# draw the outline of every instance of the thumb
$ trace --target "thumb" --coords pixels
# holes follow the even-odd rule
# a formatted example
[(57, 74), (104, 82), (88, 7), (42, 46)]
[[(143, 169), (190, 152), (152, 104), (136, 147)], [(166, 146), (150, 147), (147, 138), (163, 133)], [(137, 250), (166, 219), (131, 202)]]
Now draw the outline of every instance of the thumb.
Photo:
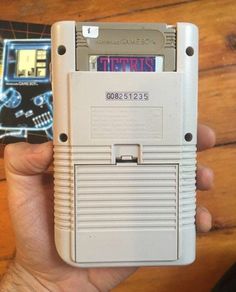
[(41, 238), (44, 238), (45, 246), (42, 250), (46, 250), (46, 246), (49, 246), (50, 242), (52, 241), (50, 236), (53, 223), (53, 203), (52, 180), (50, 175), (44, 175), (48, 167), (52, 160), (52, 143), (50, 142), (36, 145), (25, 143), (20, 143), (10, 144), (6, 146), (4, 153), (5, 171), (8, 184), (8, 196), (9, 208), (15, 234), (18, 253), (28, 254), (29, 245), (32, 248), (38, 240), (37, 236), (40, 233)]
[(48, 167), (52, 160), (52, 142), (48, 142), (41, 144), (32, 144), (21, 142), (20, 143), (10, 144), (5, 147), (4, 155), (4, 159), (6, 174), (7, 178), (12, 175), (23, 176), (31, 176), (35, 175), (40, 174), (45, 171)]

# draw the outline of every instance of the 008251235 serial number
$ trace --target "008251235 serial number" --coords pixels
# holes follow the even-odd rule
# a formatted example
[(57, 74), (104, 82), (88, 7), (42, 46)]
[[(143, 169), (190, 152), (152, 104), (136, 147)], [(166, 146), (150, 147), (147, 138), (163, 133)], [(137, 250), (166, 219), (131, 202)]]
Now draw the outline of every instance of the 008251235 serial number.
[(149, 100), (149, 93), (147, 92), (140, 92), (136, 91), (132, 92), (117, 92), (113, 91), (115, 92), (106, 92), (106, 100), (114, 100), (131, 101), (145, 101)]

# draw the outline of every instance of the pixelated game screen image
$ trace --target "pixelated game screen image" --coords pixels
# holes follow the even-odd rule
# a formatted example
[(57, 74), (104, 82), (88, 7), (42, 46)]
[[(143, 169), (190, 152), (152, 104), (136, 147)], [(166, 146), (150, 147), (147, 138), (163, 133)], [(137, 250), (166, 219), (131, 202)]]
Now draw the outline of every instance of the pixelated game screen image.
[(50, 31), (50, 26), (46, 25), (33, 24), (4, 21), (0, 21), (0, 142), (5, 144), (20, 141), (27, 141), (31, 143), (41, 143), (52, 139), (53, 114), (52, 109), (52, 94), (49, 69), (51, 54)]

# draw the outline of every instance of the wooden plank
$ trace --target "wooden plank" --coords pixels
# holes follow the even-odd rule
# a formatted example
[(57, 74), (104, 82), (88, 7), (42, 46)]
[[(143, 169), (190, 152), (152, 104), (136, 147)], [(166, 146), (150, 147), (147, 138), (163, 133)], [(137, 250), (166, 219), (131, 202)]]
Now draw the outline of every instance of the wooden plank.
[(235, 80), (236, 72), (236, 65), (231, 67), (223, 67), (218, 69), (205, 72), (201, 72), (200, 76), (199, 85), (199, 121), (206, 124), (210, 126), (215, 130), (217, 139), (217, 144), (231, 143), (236, 141), (236, 104), (235, 100), (236, 92)]
[(1, 260), (0, 263), (0, 281), (1, 279), (7, 270), (7, 269), (9, 265), (12, 260), (10, 259), (6, 260)]
[(0, 181), (4, 179), (5, 179), (4, 163), (3, 158), (4, 154), (4, 150), (5, 146), (6, 145), (0, 144)]
[(199, 235), (197, 241), (197, 259), (192, 265), (180, 267), (166, 267), (140, 268), (137, 272), (118, 287), (112, 290), (112, 292), (157, 292), (168, 292), (172, 291), (179, 292), (209, 292), (218, 280), (231, 265), (234, 264), (236, 256), (236, 228), (217, 231), (213, 231), (205, 235)]
[(41, 1), (36, 2), (21, 0), (16, 0), (10, 1), (6, 0), (2, 0), (1, 10), (6, 20), (23, 21), (23, 22), (32, 21), (36, 23), (52, 23), (59, 20), (78, 19), (81, 21), (88, 21), (89, 19), (110, 17), (112, 15), (125, 15), (143, 11), (148, 9), (159, 8), (178, 4), (179, 3), (191, 2), (191, 0), (148, 0), (150, 1), (142, 0), (137, 1), (123, 0), (115, 2), (103, 0), (91, 1), (82, 0), (78, 1), (59, 0), (55, 1), (47, 1), (49, 2)]
[[(175, 23), (181, 21), (194, 23), (199, 27), (200, 35), (200, 70), (206, 70), (217, 67), (236, 64), (235, 53), (236, 48), (235, 41), (235, 22), (236, 6), (234, 0), (225, 0), (223, 4), (220, 0), (203, 0), (199, 1), (194, 1), (173, 6), (170, 6), (133, 13), (128, 15), (116, 16), (111, 15), (111, 17), (104, 19), (106, 21), (153, 22)], [(103, 18), (98, 20), (103, 21)]]
[(4, 180), (5, 178), (4, 163), (3, 158), (0, 158), (0, 181)]
[(3, 158), (5, 145), (1, 144), (0, 145), (0, 157)]
[(0, 261), (13, 256), (15, 249), (15, 241), (11, 224), (7, 200), (7, 189), (6, 182), (0, 182)]

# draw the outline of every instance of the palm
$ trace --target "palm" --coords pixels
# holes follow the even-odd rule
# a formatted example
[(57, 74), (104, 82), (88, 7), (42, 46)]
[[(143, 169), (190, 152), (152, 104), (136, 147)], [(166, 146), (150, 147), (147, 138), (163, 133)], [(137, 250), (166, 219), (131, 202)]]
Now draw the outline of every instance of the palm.
[[(9, 205), (16, 237), (16, 245), (17, 249), (16, 260), (29, 271), (36, 276), (50, 282), (57, 283), (59, 287), (67, 287), (68, 291), (77, 291), (80, 286), (82, 291), (108, 291), (114, 287), (135, 270), (135, 268), (123, 268), (83, 269), (73, 268), (62, 261), (58, 255), (55, 248), (53, 236), (53, 182), (51, 174), (47, 175), (43, 174), (45, 170), (50, 163), (52, 158), (52, 147), (51, 143), (44, 144), (40, 146), (36, 146), (23, 143), (7, 147), (5, 156), (7, 177), (9, 189)], [(209, 132), (207, 135), (207, 128), (202, 128), (199, 140), (201, 144), (201, 135), (205, 138), (199, 148), (209, 148), (214, 142), (214, 136)], [(202, 190), (207, 188), (211, 184), (210, 179), (204, 181), (204, 170), (198, 176), (198, 184)], [(202, 222), (203, 226), (209, 222)]]
[[(20, 172), (22, 168), (29, 168), (28, 162), (32, 159), (21, 161), (17, 154), (17, 165), (14, 164), (12, 155), (16, 153), (14, 148), (14, 153), (8, 151), (6, 155), (11, 157), (10, 163), (7, 163), (7, 175), (9, 188), (9, 204), (16, 236), (17, 253), (16, 258), (19, 263), (25, 267), (32, 273), (49, 281), (56, 282), (61, 282), (66, 281), (72, 282), (76, 289), (82, 285), (86, 285), (95, 291), (97, 286), (101, 291), (110, 289), (135, 270), (134, 268), (104, 269), (82, 269), (74, 268), (68, 265), (61, 260), (57, 253), (54, 245), (53, 232), (53, 182), (52, 175), (41, 174), (41, 169), (38, 170), (40, 174), (22, 176)], [(33, 161), (42, 161), (42, 156), (37, 154), (31, 154), (31, 158), (35, 156)], [(16, 145), (25, 148), (26, 144)], [(51, 146), (46, 151), (51, 152)], [(44, 169), (48, 162), (43, 165)], [(106, 287), (102, 286), (106, 283)]]

